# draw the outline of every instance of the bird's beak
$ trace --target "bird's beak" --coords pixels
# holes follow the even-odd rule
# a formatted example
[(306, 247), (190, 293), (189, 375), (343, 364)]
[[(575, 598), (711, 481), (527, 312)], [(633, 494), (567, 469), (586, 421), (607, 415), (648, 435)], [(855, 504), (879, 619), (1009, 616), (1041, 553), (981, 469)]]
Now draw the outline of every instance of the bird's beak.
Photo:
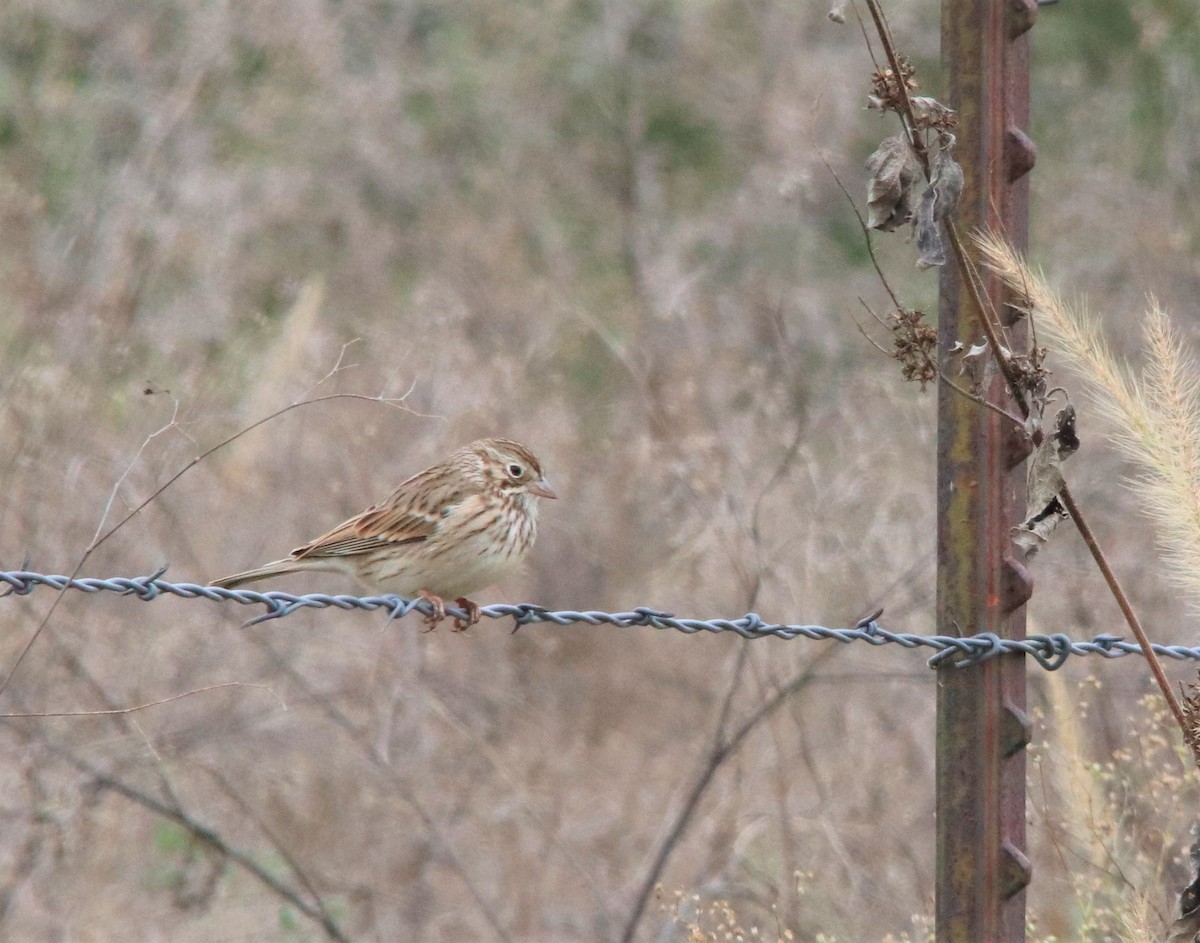
[(556, 499), (557, 496), (544, 476), (529, 486), (529, 492), (534, 495), (545, 498)]

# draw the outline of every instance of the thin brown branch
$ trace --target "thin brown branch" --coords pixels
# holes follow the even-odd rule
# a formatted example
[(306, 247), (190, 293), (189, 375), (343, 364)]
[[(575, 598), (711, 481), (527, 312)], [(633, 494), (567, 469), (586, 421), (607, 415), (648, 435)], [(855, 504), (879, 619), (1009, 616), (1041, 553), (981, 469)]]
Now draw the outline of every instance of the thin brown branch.
[(926, 179), (930, 179), (930, 160), (923, 140), (918, 132), (917, 124), (909, 95), (902, 76), (899, 58), (886, 18), (877, 0), (865, 0), (873, 19), (895, 80), (903, 109), (902, 118), (908, 140), (922, 165)]
[(242, 687), (259, 688), (271, 694), (285, 711), (288, 706), (270, 686), (251, 682), (234, 682), (213, 684), (129, 707), (98, 710), (56, 711), (12, 713), (0, 713), (0, 718), (10, 719), (64, 717), (110, 717), (116, 715), (128, 715), (196, 695), (226, 688)]
[(898, 310), (902, 307), (898, 298), (891, 286), (877, 258), (867, 223), (857, 206), (852, 196), (836, 172), (822, 154), (822, 162), (831, 175), (846, 198), (859, 223), (873, 267), (890, 298), (894, 307)]
[(994, 412), (1021, 428), (1025, 428), (1023, 420), (983, 397), (972, 392), (951, 379), (939, 368), (937, 372), (938, 379), (956, 392), (975, 403)]
[[(980, 321), (1011, 394), (1025, 416), (1029, 414), (1030, 408), (1020, 384), (1019, 374), (1009, 358), (1005, 355), (999, 332), (989, 316), (990, 306), (972, 268), (963, 243), (952, 220), (946, 219), (944, 223), (963, 281), (980, 314)], [(931, 178), (930, 161), (924, 142), (918, 131), (910, 97), (901, 75), (899, 57), (884, 14), (877, 0), (865, 0), (874, 21), (895, 79), (902, 106), (902, 120), (910, 143), (921, 164), (927, 181)]]
[(1187, 740), (1189, 729), (1183, 709), (1173, 689), (1167, 679), (1160, 660), (1151, 647), (1151, 643), (1099, 544), (1082, 514), (1068, 488), (1064, 486), (1059, 496), (1074, 521), (1082, 539), (1089, 550), (1124, 617), (1140, 646), (1156, 682), (1160, 688), (1176, 721)]
[(854, 11), (855, 17), (863, 36), (865, 45), (873, 65), (876, 72), (880, 71), (878, 61), (876, 58), (872, 44), (864, 22), (855, 0), (851, 0), (851, 7)]
[(874, 339), (866, 330), (862, 324), (855, 320), (855, 326), (863, 337), (874, 347), (881, 353), (890, 357), (891, 353)]
[[(990, 305), (977, 278), (977, 270), (967, 253), (953, 220), (945, 220), (945, 227), (962, 280), (973, 303), (981, 314), (979, 320), (1006, 383), (1009, 392), (1024, 417), (1030, 416), (1031, 408), (1022, 386), (1020, 376), (1010, 357), (1006, 354), (1007, 346), (1003, 344), (999, 329), (989, 314)], [(1035, 439), (1035, 444), (1040, 444), (1040, 440)]]
[(123, 518), (89, 546), (85, 554), (89, 555), (156, 499), (192, 468), (216, 452), (224, 448), (261, 426), (297, 408), (339, 399), (349, 399), (380, 403), (407, 410), (398, 400), (392, 400), (377, 396), (349, 393), (333, 393), (310, 399), (299, 400), (277, 410), (212, 446), (186, 464), (148, 497), (134, 508)]

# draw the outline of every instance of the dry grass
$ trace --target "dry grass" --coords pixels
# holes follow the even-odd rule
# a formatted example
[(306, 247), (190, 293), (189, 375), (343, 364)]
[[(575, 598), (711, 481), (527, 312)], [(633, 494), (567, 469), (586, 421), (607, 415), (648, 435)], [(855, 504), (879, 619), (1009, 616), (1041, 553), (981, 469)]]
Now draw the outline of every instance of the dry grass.
[(1047, 678), (1045, 707), (1035, 712), (1039, 727), (1046, 730), (1045, 739), (1031, 747), (1031, 810), (1041, 842), (1043, 880), (1034, 895), (1058, 901), (1053, 910), (1041, 910), (1038, 931), (1050, 939), (1118, 939), (1130, 942), (1161, 938), (1178, 905), (1176, 891), (1191, 880), (1185, 868), (1188, 837), (1195, 818), (1191, 813), (1200, 797), (1200, 782), (1186, 749), (1169, 736), (1172, 726), (1166, 709), (1155, 696), (1145, 695), (1127, 717), (1117, 744), (1108, 754), (1085, 742), (1084, 731), (1096, 706), (1115, 697), (1106, 684), (1092, 677), (1078, 686), (1053, 674)]
[(1168, 575), (1196, 601), (1200, 595), (1200, 370), (1168, 315), (1152, 297), (1139, 317), (1143, 337), (1144, 367), (1138, 373), (1112, 355), (1096, 321), (1079, 305), (1065, 302), (1040, 272), (1033, 271), (1002, 238), (990, 234), (977, 240), (987, 265), (1022, 298), (1034, 322), (1034, 328), (1084, 383), (1097, 417), (1107, 421), (1114, 431), (1112, 440), (1141, 473), (1126, 481), (1157, 528)]
[[(759, 611), (765, 618), (848, 624), (881, 603), (889, 628), (933, 629), (933, 399), (910, 392), (862, 341), (845, 311), (881, 293), (821, 152), (851, 181), (881, 126), (858, 110), (867, 61), (855, 31), (830, 27), (819, 4), (388, 4), (15, 1), (0, 10), (0, 488), (0, 564), (68, 571), (91, 540), (113, 494), (111, 519), (137, 504), (205, 448), (301, 396), (345, 392), (404, 401), (401, 406), (341, 399), (289, 412), (193, 469), (93, 555), (88, 575), (139, 574), (169, 561), (173, 578), (204, 580), (279, 554), (387, 493), (398, 479), (479, 433), (509, 434), (536, 447), (558, 491), (528, 575), (496, 590), (496, 598), (611, 610), (642, 604), (703, 616)], [(244, 630), (234, 606), (68, 595), (4, 694), (4, 711), (120, 708), (232, 680), (266, 686), (217, 689), (127, 716), (6, 721), (0, 802), (0, 934), (10, 939), (296, 940), (322, 938), (319, 925), (181, 827), (118, 793), (103, 775), (181, 811), (329, 914), (353, 940), (617, 940), (647, 868), (716, 741), (813, 665), (819, 645), (582, 628), (480, 626), (464, 636), (329, 611)], [(809, 940), (922, 939), (933, 879), (933, 678), (914, 653), (841, 647), (721, 765), (660, 880), (730, 908), (742, 927)], [(1045, 624), (1084, 637), (1115, 624), (1079, 548), (1067, 537), (1038, 557), (1049, 589), (1033, 602)], [(1111, 490), (1115, 459), (1081, 461), (1080, 488), (1108, 498), (1135, 595), (1167, 624), (1180, 610), (1146, 560), (1152, 549)], [(1077, 737), (1081, 757), (1128, 744), (1121, 727), (1141, 683), (1135, 668), (1121, 666), (1110, 704), (1097, 704)], [(51, 601), (45, 594), (0, 600), (0, 665), (8, 667)], [(936, 9), (908, 2), (892, 21), (918, 62), (936, 57)], [(935, 279), (910, 272), (905, 247), (882, 247), (912, 305), (933, 311)], [(651, 906), (636, 939), (686, 939), (690, 930)], [(1139, 268), (1138, 239), (1125, 233), (1108, 277)], [(1129, 783), (1153, 782), (1160, 756), (1123, 760)], [(1159, 811), (1130, 801), (1118, 824), (1149, 830)], [(1075, 863), (1049, 856), (1038, 884), (1066, 879)], [(1091, 828), (1086, 817), (1046, 815), (1049, 828)], [(1191, 276), (1164, 267), (1164, 296)]]

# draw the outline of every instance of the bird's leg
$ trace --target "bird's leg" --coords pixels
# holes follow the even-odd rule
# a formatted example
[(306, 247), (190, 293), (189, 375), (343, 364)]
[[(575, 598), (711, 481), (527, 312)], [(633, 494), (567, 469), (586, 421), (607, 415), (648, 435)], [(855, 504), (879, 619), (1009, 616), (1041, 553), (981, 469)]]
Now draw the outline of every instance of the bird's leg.
[(444, 601), (440, 596), (435, 595), (427, 590), (421, 589), (418, 594), (422, 599), (430, 603), (433, 608), (433, 612), (424, 618), (428, 628), (424, 631), (431, 631), (446, 617)]
[(467, 611), (468, 617), (466, 620), (459, 618), (455, 618), (454, 623), (454, 631), (464, 631), (471, 626), (477, 624), (481, 618), (481, 609), (479, 605), (473, 601), (464, 597), (459, 597), (456, 601), (457, 605)]

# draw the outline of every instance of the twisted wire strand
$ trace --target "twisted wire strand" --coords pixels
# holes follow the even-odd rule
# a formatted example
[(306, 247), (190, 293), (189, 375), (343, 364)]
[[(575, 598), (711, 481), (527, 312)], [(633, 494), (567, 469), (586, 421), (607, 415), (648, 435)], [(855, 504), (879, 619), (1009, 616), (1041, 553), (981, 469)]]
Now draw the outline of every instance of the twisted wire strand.
[[(1070, 656), (1096, 654), (1108, 659), (1141, 652), (1137, 643), (1106, 633), (1087, 641), (1075, 641), (1065, 634), (1035, 635), (1020, 639), (1004, 639), (990, 632), (965, 637), (894, 632), (880, 627), (877, 613), (849, 628), (767, 623), (755, 612), (736, 619), (687, 619), (645, 606), (622, 612), (550, 610), (537, 605), (500, 603), (480, 607), (481, 615), (493, 619), (512, 618), (516, 629), (534, 623), (611, 625), (622, 628), (642, 626), (660, 630), (673, 629), (687, 634), (733, 632), (748, 640), (762, 638), (831, 640), (847, 644), (858, 641), (877, 646), (893, 643), (907, 649), (924, 647), (936, 649), (927, 664), (935, 669), (948, 660), (958, 667), (973, 665), (1005, 653), (1027, 654), (1046, 670), (1058, 670)], [(164, 567), (150, 575), (138, 577), (78, 578), (27, 571), (0, 571), (0, 586), (7, 587), (0, 596), (27, 595), (40, 585), (57, 590), (70, 589), (87, 593), (110, 592), (149, 601), (168, 595), (266, 606), (266, 612), (246, 622), (249, 626), (289, 615), (303, 608), (386, 610), (390, 621), (415, 611), (429, 617), (434, 609), (428, 601), (389, 595), (367, 596), (264, 592), (166, 581)], [(1200, 647), (1154, 644), (1157, 655), (1180, 660), (1200, 660)], [(447, 614), (465, 618), (468, 613), (448, 605)]]

